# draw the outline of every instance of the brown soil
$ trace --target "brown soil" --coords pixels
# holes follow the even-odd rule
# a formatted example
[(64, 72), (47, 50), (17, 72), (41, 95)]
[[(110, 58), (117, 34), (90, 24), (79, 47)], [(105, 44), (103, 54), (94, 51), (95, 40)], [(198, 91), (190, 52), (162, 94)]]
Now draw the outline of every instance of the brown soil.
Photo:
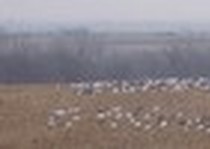
[[(136, 108), (140, 105), (148, 108), (157, 105), (164, 108), (161, 110), (168, 114), (181, 110), (188, 114), (189, 117), (200, 115), (210, 115), (210, 93), (198, 91), (191, 91), (175, 93), (168, 92), (160, 93), (149, 92), (130, 95), (115, 95), (107, 94), (92, 96), (84, 96), (80, 97), (73, 95), (68, 87), (63, 87), (59, 92), (55, 90), (54, 85), (2, 85), (0, 88), (0, 149), (210, 149), (210, 134), (203, 133), (194, 131), (186, 132), (178, 128), (174, 127), (159, 131), (146, 132), (127, 126), (121, 127), (114, 130), (108, 127), (101, 125), (90, 116), (96, 113), (97, 108), (101, 106), (106, 107), (117, 105), (121, 105), (127, 109), (132, 109)], [(61, 127), (53, 128), (49, 128), (47, 125), (48, 116), (50, 111), (56, 108), (64, 107), (80, 106), (84, 119), (71, 129), (67, 130)]]

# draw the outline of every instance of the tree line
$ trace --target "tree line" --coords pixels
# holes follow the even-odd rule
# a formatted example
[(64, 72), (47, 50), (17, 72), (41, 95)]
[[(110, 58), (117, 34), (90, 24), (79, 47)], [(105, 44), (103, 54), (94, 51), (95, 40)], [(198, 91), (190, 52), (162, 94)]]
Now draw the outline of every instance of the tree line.
[(103, 80), (110, 80), (114, 79), (121, 80), (126, 79), (131, 80), (140, 79), (148, 77), (154, 78), (167, 77), (194, 77), (201, 76), (210, 77), (210, 48), (209, 37), (207, 36), (194, 35), (193, 37), (189, 36), (182, 36), (178, 34), (162, 34), (122, 33), (91, 33), (84, 31), (80, 31), (78, 32), (70, 32), (49, 34), (4, 34), (0, 35), (0, 82), (8, 83), (25, 82), (63, 82), (80, 81)]

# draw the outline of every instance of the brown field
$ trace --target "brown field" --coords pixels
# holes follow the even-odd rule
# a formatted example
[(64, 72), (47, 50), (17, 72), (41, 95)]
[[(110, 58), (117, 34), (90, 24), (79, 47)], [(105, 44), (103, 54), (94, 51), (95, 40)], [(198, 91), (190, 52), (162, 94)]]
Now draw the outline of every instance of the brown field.
[[(63, 87), (59, 92), (55, 90), (54, 85), (2, 85), (0, 88), (0, 149), (210, 149), (210, 134), (198, 131), (192, 130), (186, 132), (181, 128), (174, 126), (169, 127), (162, 130), (156, 129), (146, 132), (140, 128), (138, 129), (134, 128), (127, 124), (114, 129), (111, 128), (106, 125), (96, 121), (92, 115), (96, 114), (97, 108), (121, 105), (126, 109), (132, 110), (140, 105), (149, 109), (155, 105), (159, 105), (166, 116), (170, 117), (174, 113), (180, 110), (187, 114), (190, 117), (199, 116), (201, 115), (210, 116), (210, 93), (192, 90), (190, 91), (173, 93), (169, 92), (160, 93), (151, 92), (128, 95), (124, 95), (120, 94), (116, 95), (112, 95), (107, 93), (102, 95), (88, 96), (77, 97), (71, 93), (69, 87)], [(76, 106), (81, 107), (81, 115), (82, 119), (69, 129), (65, 129), (61, 126), (50, 128), (47, 124), (49, 114), (53, 109), (60, 108), (66, 108)]]

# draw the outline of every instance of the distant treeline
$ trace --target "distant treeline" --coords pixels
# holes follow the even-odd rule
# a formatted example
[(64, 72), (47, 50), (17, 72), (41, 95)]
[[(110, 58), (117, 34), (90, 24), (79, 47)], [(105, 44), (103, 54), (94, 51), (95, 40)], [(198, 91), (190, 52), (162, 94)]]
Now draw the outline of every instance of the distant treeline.
[(4, 34), (0, 35), (0, 82), (8, 83), (19, 82), (55, 82), (62, 81), (66, 82), (73, 81), (96, 80), (127, 79), (131, 80), (140, 79), (147, 77), (155, 78), (175, 76), (180, 77), (192, 77), (203, 76), (210, 77), (210, 36), (203, 34), (193, 34), (187, 35), (171, 33), (114, 33), (92, 33), (85, 31), (76, 31), (74, 32), (67, 32), (50, 34)]

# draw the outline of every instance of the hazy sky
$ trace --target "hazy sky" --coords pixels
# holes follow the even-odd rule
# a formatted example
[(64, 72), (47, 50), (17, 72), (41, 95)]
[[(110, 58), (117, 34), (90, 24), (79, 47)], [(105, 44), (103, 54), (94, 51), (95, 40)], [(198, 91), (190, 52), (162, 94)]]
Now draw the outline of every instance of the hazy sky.
[(37, 21), (40, 22), (44, 21), (63, 22), (85, 23), (106, 22), (141, 22), (145, 20), (150, 21), (184, 22), (194, 22), (201, 23), (205, 22), (210, 23), (210, 0), (0, 0), (0, 21), (11, 20)]

